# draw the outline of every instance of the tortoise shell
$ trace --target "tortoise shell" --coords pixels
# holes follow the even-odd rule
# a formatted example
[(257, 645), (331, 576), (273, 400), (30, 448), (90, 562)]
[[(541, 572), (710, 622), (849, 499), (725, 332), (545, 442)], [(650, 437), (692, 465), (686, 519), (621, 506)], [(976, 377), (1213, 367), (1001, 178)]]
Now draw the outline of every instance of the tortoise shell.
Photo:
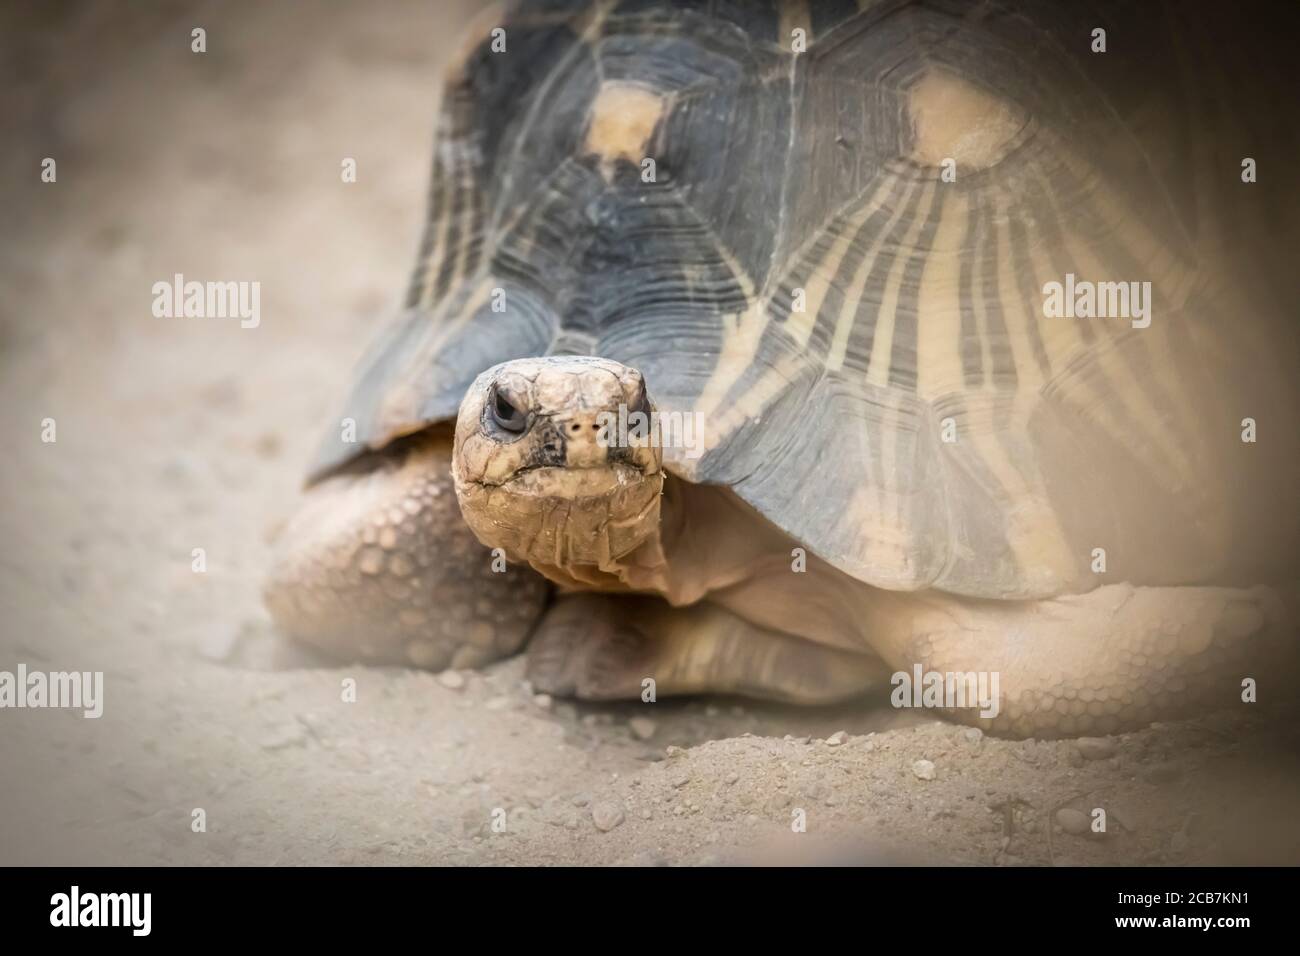
[[(1178, 58), (1158, 15), (1110, 27), (1138, 56), (1093, 52), (1098, 16), (1079, 4), (759, 3), (621, 4), (525, 4), (488, 21), (449, 73), (438, 124), (428, 222), (403, 314), (371, 351), (344, 410), (368, 449), (454, 416), (466, 388), (483, 369), (509, 359), (560, 353), (596, 354), (640, 369), (660, 412), (699, 414), (704, 454), (665, 449), (666, 469), (689, 481), (728, 485), (774, 525), (853, 577), (887, 589), (935, 588), (992, 599), (1043, 596), (1094, 587), (1100, 558), (1109, 580), (1180, 584), (1243, 575), (1295, 543), (1295, 520), (1259, 503), (1294, 483), (1294, 428), (1278, 422), (1272, 446), (1243, 444), (1242, 419), (1298, 407), (1284, 369), (1294, 366), (1294, 334), (1282, 348), (1264, 320), (1229, 267), (1223, 213), (1207, 180), (1233, 181), (1244, 146), (1207, 147), (1188, 131), (1225, 112), (1214, 90), (1167, 68)], [(1051, 282), (1082, 312), (1077, 290), (1098, 282), (1104, 309), (1131, 292), (1127, 316), (1048, 315)], [(313, 469), (319, 478), (358, 453), (332, 434)]]

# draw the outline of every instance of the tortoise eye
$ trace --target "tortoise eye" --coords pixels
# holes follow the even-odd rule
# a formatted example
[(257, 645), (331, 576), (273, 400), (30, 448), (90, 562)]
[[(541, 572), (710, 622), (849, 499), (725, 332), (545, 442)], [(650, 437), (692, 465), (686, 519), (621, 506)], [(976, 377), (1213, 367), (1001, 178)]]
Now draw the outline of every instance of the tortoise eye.
[(489, 400), (489, 408), (494, 423), (506, 431), (514, 433), (520, 433), (524, 431), (526, 423), (526, 413), (510, 401), (504, 393), (500, 391), (494, 385)]

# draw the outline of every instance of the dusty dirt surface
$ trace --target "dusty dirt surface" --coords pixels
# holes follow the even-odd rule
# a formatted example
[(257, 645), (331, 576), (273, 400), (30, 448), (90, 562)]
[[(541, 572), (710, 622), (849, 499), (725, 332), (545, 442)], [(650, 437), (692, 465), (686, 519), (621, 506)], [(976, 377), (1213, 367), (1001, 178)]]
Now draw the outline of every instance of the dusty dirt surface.
[[(271, 527), (291, 510), (304, 464), (347, 386), (354, 361), (400, 300), (419, 234), (439, 71), (471, 3), (225, 4), (7, 4), (3, 13), (3, 256), (0, 260), (0, 423), (4, 438), (0, 669), (104, 670), (104, 717), (93, 721), (66, 710), (0, 710), (0, 864), (621, 864), (807, 861), (1024, 864), (1300, 862), (1300, 780), (1294, 715), (1257, 705), (1102, 741), (1003, 741), (868, 701), (817, 711), (711, 699), (593, 707), (536, 697), (523, 683), (521, 659), (463, 675), (325, 665), (279, 642), (259, 601)], [(262, 324), (242, 330), (236, 320), (154, 318), (151, 286), (178, 273), (202, 280), (260, 280)], [(192, 27), (207, 28), (208, 53), (190, 53)], [(57, 158), (57, 183), (40, 183), (40, 161)], [(359, 182), (340, 182), (342, 158), (357, 159)], [(1106, 810), (1106, 833), (1091, 832), (1094, 808)], [(193, 548), (205, 549), (207, 573), (192, 571)], [(57, 422), (57, 442), (40, 440), (45, 418)]]

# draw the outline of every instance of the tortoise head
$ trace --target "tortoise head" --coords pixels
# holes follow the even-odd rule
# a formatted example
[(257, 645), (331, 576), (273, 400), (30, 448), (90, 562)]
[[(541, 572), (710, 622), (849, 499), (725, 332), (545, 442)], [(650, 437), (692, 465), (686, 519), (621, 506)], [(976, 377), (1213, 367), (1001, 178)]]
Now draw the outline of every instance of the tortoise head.
[(650, 427), (653, 408), (640, 372), (616, 362), (588, 357), (551, 357), (515, 360), (495, 366), (479, 376), (469, 388), (458, 412), (453, 455), (453, 475), (463, 517), (486, 546), (503, 548), (509, 558), (527, 561), (542, 569), (558, 568), (571, 575), (573, 565), (594, 565), (606, 570), (658, 531), (662, 479), (661, 454)]

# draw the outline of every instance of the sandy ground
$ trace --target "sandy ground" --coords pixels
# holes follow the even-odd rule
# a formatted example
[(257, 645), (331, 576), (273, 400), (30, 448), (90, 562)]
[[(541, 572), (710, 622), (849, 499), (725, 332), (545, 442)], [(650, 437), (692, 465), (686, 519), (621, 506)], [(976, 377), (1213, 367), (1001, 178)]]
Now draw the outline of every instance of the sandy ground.
[[(0, 710), (0, 863), (364, 863), (368, 864), (629, 863), (822, 860), (999, 864), (1300, 862), (1300, 778), (1293, 713), (1212, 715), (1098, 743), (1004, 741), (867, 702), (809, 711), (719, 699), (587, 707), (532, 697), (517, 658), (456, 680), (414, 670), (325, 667), (277, 641), (258, 596), (268, 559), (267, 531), (292, 508), (302, 470), (364, 347), (399, 303), (419, 232), (440, 61), (447, 56), (469, 3), (225, 3), (133, 5), (9, 4), (0, 19), (3, 42), (3, 256), (0, 260), (0, 428), (4, 429), (0, 668), (104, 670), (105, 715), (96, 721), (60, 710)], [(190, 278), (260, 280), (262, 323), (153, 318), (151, 285), (180, 271)], [(1077, 834), (1079, 815), (1105, 808), (1108, 832)], [(208, 29), (208, 53), (190, 53), (192, 27)], [(340, 161), (356, 157), (360, 181), (341, 184)], [(39, 182), (40, 160), (57, 158), (57, 183)], [(193, 548), (205, 549), (207, 573), (191, 571)], [(56, 420), (57, 442), (40, 441), (45, 418)], [(341, 699), (346, 679), (356, 680), (356, 702)]]

